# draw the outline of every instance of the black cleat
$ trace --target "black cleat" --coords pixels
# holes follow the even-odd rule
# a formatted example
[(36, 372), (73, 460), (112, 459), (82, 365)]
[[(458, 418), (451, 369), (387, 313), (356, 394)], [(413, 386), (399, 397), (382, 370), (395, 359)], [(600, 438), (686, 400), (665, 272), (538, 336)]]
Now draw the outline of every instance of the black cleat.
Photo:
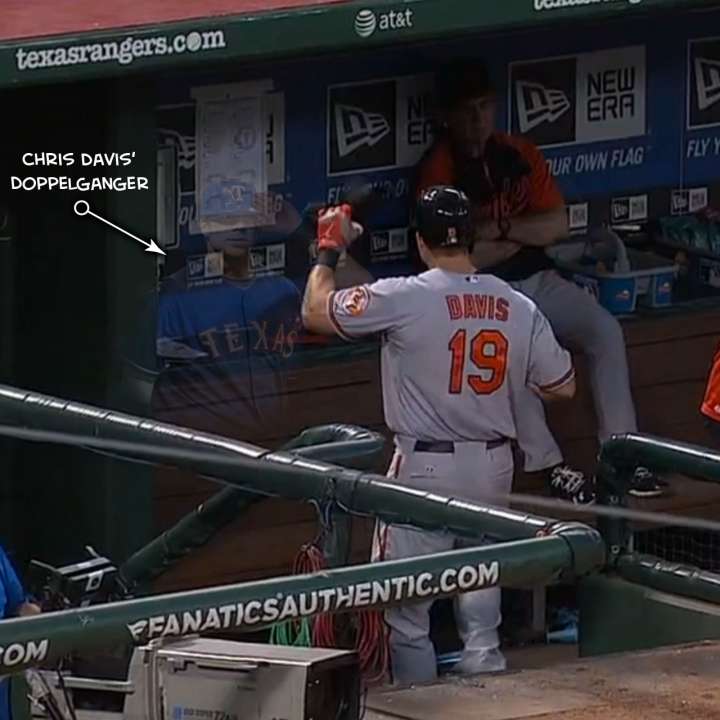
[(664, 495), (664, 489), (667, 485), (667, 483), (658, 479), (650, 470), (644, 467), (638, 467), (635, 471), (628, 489), (628, 495), (638, 498), (645, 499), (658, 497)]
[(586, 477), (582, 471), (575, 470), (565, 464), (554, 468), (550, 475), (550, 485), (551, 493), (554, 497), (577, 504), (592, 504), (596, 501), (595, 484), (594, 479)]

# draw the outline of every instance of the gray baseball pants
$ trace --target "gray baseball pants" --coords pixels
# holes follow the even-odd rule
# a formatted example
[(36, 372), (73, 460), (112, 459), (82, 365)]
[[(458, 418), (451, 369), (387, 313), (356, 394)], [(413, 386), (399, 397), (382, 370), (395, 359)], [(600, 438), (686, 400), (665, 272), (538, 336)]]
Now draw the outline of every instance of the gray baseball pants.
[[(588, 360), (591, 388), (597, 420), (598, 439), (601, 444), (613, 435), (637, 431), (637, 422), (631, 391), (626, 349), (622, 329), (618, 321), (589, 294), (575, 284), (564, 279), (554, 270), (540, 272), (523, 281), (511, 283), (513, 287), (531, 298), (548, 319), (559, 342), (567, 348), (582, 351)], [(525, 388), (520, 391), (516, 415), (517, 442), (524, 455), (525, 471), (534, 472), (552, 467), (563, 462), (563, 455), (547, 424), (543, 402), (531, 389)]]
[[(513, 457), (510, 442), (490, 449), (482, 442), (456, 443), (454, 453), (415, 452), (413, 439), (400, 437), (395, 439), (396, 451), (388, 475), (404, 486), (438, 493), (442, 495), (495, 505), (507, 504), (502, 500), (511, 490), (513, 471)], [(393, 678), (396, 683), (407, 685), (433, 681), (437, 676), (437, 661), (434, 647), (430, 638), (430, 611), (432, 600), (390, 609), (385, 613), (390, 632), (390, 646)], [(482, 655), (499, 647), (498, 627), (501, 621), (501, 588), (492, 588), (458, 595), (455, 602), (455, 613), (458, 631), (464, 645), (462, 660), (478, 660), (482, 665)], [(484, 543), (482, 539), (472, 542), (445, 532), (428, 532), (400, 526), (378, 524), (373, 551), (373, 560), (394, 560), (442, 552)]]

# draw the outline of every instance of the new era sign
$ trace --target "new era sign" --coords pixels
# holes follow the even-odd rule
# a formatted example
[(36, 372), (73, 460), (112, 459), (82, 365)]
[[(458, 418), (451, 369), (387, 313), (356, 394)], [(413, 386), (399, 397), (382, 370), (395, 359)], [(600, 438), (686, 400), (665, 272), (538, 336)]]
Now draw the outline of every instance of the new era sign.
[(571, 109), (571, 104), (567, 94), (561, 90), (549, 89), (538, 83), (534, 82), (517, 81), (517, 92), (518, 114), (520, 131), (525, 135), (536, 127), (545, 123), (552, 125)]
[(688, 129), (696, 129), (720, 124), (720, 38), (713, 38), (694, 41), (690, 41), (688, 57), (689, 59), (688, 76)]
[(574, 141), (576, 134), (576, 78), (577, 64), (575, 58), (563, 58), (561, 59), (515, 64), (511, 66), (511, 87), (510, 110), (512, 121), (511, 133), (526, 135), (532, 138), (535, 143), (541, 146), (559, 145)]
[(342, 160), (363, 148), (373, 148), (392, 132), (391, 126), (385, 115), (365, 111), (362, 107), (351, 106), (339, 103), (335, 104), (335, 127), (338, 159)]
[(511, 133), (525, 135), (542, 147), (596, 142), (644, 135), (646, 131), (646, 75), (644, 46), (634, 46), (573, 56), (512, 63), (510, 67), (510, 82), (509, 113)]
[(328, 89), (327, 142), (328, 176), (411, 166), (415, 165), (432, 142), (430, 103), (433, 86), (432, 76), (423, 75), (369, 82), (332, 86)]

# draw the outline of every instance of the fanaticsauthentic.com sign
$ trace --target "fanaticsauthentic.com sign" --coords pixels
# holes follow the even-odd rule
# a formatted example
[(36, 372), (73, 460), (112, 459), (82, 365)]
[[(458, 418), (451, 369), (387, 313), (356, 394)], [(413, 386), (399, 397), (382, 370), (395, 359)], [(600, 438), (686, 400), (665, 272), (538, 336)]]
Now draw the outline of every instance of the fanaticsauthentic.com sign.
[[(446, 567), (417, 571), (418, 559), (345, 569), (313, 576), (284, 578), (221, 588), (148, 598), (0, 622), (0, 677), (60, 657), (75, 648), (127, 642), (142, 643), (160, 637), (173, 637), (231, 629), (253, 630), (291, 619), (305, 618), (324, 613), (334, 613), (434, 599), (497, 586), (503, 578), (500, 560), (472, 561), (472, 557), (487, 555), (489, 547), (424, 558), (419, 564), (438, 565), (438, 560), (447, 558)], [(334, 582), (344, 577), (353, 578), (352, 582)], [(546, 538), (535, 542), (545, 543), (559, 538)], [(32, 633), (20, 631), (26, 628), (36, 628)], [(218, 602), (207, 602), (214, 597)]]
[[(397, 561), (349, 567), (311, 575), (276, 578), (255, 582), (137, 599), (22, 618), (0, 621), (0, 675), (18, 672), (42, 662), (47, 665), (71, 652), (126, 643), (140, 643), (163, 636), (172, 637), (229, 629), (258, 630), (284, 620), (430, 600), (501, 585), (510, 588), (554, 583), (564, 572), (576, 569), (577, 557), (564, 537), (551, 535)], [(604, 544), (593, 535), (580, 564), (585, 572), (604, 563)]]
[(581, 20), (630, 10), (643, 11), (711, 5), (711, 0), (504, 0), (496, 2), (480, 2), (476, 0), (414, 0), (411, 9), (401, 2), (384, 6), (382, 12), (360, 7), (353, 1), (283, 13), (264, 13), (158, 24), (124, 31), (110, 30), (86, 32), (49, 39), (25, 39), (0, 42), (0, 87), (118, 75), (139, 70), (149, 71), (174, 66), (260, 58), (305, 52), (312, 54), (372, 45), (395, 44), (430, 37), (439, 38), (474, 29), (486, 30), (572, 19)]
[(312, 616), (321, 613), (337, 613), (366, 608), (399, 604), (488, 588), (498, 584), (500, 577), (500, 564), (496, 561), (489, 564), (465, 565), (458, 569), (449, 568), (436, 576), (429, 572), (421, 573), (297, 593), (282, 594), (262, 600), (254, 600), (188, 612), (163, 614), (143, 619), (127, 626), (135, 641), (142, 641), (164, 636), (177, 636), (242, 627), (248, 628)]

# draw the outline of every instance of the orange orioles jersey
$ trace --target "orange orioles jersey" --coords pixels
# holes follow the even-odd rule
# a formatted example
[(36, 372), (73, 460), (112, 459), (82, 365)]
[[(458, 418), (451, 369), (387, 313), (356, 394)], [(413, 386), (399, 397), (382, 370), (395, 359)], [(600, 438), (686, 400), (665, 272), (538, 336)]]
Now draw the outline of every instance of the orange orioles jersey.
[(720, 422), (720, 344), (714, 356), (713, 362), (706, 386), (705, 394), (701, 408), (701, 412), (710, 419), (716, 422)]

